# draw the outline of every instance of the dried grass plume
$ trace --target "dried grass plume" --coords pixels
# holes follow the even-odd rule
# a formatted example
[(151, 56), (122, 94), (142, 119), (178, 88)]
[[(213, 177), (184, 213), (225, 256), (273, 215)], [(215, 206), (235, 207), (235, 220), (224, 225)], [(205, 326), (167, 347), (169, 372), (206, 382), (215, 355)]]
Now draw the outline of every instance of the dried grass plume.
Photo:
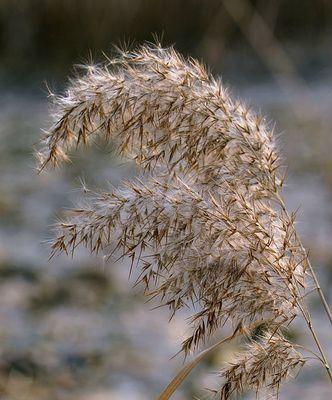
[[(120, 52), (117, 58), (102, 66), (89, 68), (86, 75), (72, 81), (64, 96), (55, 98), (54, 123), (45, 134), (37, 156), (40, 170), (68, 159), (68, 151), (79, 145), (89, 145), (97, 135), (115, 143), (119, 154), (133, 157), (141, 175), (111, 192), (87, 193), (87, 206), (71, 211), (66, 220), (58, 224), (56, 236), (52, 243), (53, 254), (63, 251), (69, 254), (81, 245), (89, 248), (92, 253), (107, 252), (111, 244), (140, 268), (140, 280), (149, 296), (159, 296), (161, 303), (167, 305), (173, 314), (186, 305), (195, 306), (190, 323), (191, 333), (181, 346), (186, 354), (203, 343), (227, 322), (231, 322), (234, 330), (240, 330), (253, 324), (267, 324), (271, 333), (237, 357), (231, 367), (221, 372), (225, 382), (220, 391), (221, 399), (228, 399), (233, 393), (242, 391), (244, 386), (258, 390), (265, 385), (277, 392), (281, 381), (295, 367), (304, 363), (304, 359), (290, 342), (281, 335), (283, 330), (298, 314), (303, 315), (312, 333), (310, 316), (302, 300), (306, 290), (306, 273), (311, 276), (307, 256), (294, 228), (294, 215), (288, 213), (280, 194), (283, 178), (272, 129), (261, 116), (255, 114), (241, 101), (233, 99), (220, 81), (213, 78), (197, 60), (186, 60), (173, 49), (164, 49), (159, 46), (144, 46), (133, 52)], [(324, 363), (328, 365), (325, 355), (320, 353)]]

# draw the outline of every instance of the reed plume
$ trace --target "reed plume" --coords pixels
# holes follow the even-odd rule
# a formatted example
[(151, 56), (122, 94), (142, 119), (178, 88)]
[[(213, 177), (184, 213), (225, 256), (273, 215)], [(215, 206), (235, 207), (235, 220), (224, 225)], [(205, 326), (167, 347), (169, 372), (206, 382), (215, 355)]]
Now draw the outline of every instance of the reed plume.
[(139, 281), (143, 283), (147, 296), (159, 297), (160, 303), (169, 306), (172, 315), (185, 306), (194, 306), (190, 324), (191, 333), (181, 346), (186, 355), (202, 344), (228, 321), (237, 333), (253, 325), (266, 324), (271, 333), (237, 357), (233, 365), (222, 372), (225, 383), (221, 390), (221, 399), (227, 399), (235, 392), (241, 392), (244, 386), (258, 390), (263, 386), (270, 386), (276, 393), (282, 379), (295, 367), (304, 363), (305, 359), (282, 334), (284, 328), (299, 314), (303, 315), (319, 349), (321, 359), (331, 377), (326, 358), (311, 323), (310, 316), (302, 300), (307, 290), (316, 279), (294, 227), (294, 215), (287, 212), (280, 191), (284, 181), (271, 127), (262, 116), (254, 114), (242, 101), (234, 100), (219, 80), (214, 79), (199, 62), (182, 58), (174, 49), (164, 49), (159, 46), (143, 46), (135, 52), (120, 51), (118, 57), (102, 66), (88, 68), (86, 75), (72, 81), (64, 96), (55, 98), (54, 123), (45, 134), (37, 156), (40, 170), (68, 159), (70, 150), (80, 144), (87, 145), (98, 136), (115, 143), (119, 154), (133, 157), (141, 175), (110, 192), (87, 193), (86, 205), (70, 211), (65, 220), (57, 225), (56, 236), (52, 243), (52, 255), (62, 252), (70, 253), (82, 244), (94, 254), (101, 250), (107, 253), (112, 246), (140, 267)]
[(277, 397), (278, 395), (280, 384), (292, 371), (300, 368), (306, 362), (302, 356), (284, 337), (266, 332), (260, 341), (253, 342), (248, 346), (246, 350), (236, 355), (229, 366), (225, 368), (221, 371), (221, 375), (225, 378), (225, 382), (222, 386), (220, 392), (220, 400), (226, 400), (234, 393), (242, 392), (244, 388), (248, 387), (253, 389), (258, 393), (261, 388), (268, 387), (272, 396)]

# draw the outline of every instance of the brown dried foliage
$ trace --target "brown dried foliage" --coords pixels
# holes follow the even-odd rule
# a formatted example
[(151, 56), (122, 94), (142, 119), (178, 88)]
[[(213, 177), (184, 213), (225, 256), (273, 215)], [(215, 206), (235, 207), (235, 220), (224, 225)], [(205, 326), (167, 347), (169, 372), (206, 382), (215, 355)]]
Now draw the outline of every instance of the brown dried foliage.
[(267, 332), (259, 342), (254, 342), (249, 345), (246, 350), (236, 355), (233, 361), (220, 372), (226, 382), (222, 386), (220, 392), (220, 400), (227, 400), (234, 394), (243, 392), (246, 387), (255, 390), (257, 396), (261, 389), (268, 388), (271, 395), (277, 397), (278, 395), (281, 382), (289, 376), (292, 372), (300, 369), (306, 361), (299, 352), (284, 338), (278, 335), (274, 335)]
[[(57, 165), (59, 161), (68, 159), (68, 151), (74, 146), (87, 145), (98, 135), (115, 142), (119, 153), (133, 156), (141, 172), (140, 178), (124, 184), (113, 192), (88, 193), (88, 206), (72, 210), (68, 218), (57, 225), (57, 236), (52, 243), (53, 254), (63, 251), (72, 252), (80, 245), (90, 248), (91, 252), (105, 251), (114, 241), (123, 256), (131, 257), (140, 267), (140, 279), (149, 295), (160, 296), (160, 302), (169, 306), (172, 314), (186, 305), (195, 305), (191, 321), (191, 334), (183, 344), (185, 354), (195, 348), (229, 320), (235, 329), (262, 320), (276, 331), (283, 325), (290, 322), (298, 312), (298, 300), (303, 289), (306, 266), (306, 255), (294, 231), (294, 217), (286, 213), (279, 193), (283, 180), (280, 175), (279, 159), (275, 147), (273, 133), (262, 117), (254, 114), (243, 102), (232, 99), (220, 81), (214, 79), (201, 64), (194, 60), (185, 60), (172, 49), (144, 46), (136, 52), (124, 52), (106, 66), (89, 68), (86, 76), (74, 80), (64, 96), (56, 99), (53, 125), (45, 135), (38, 155), (40, 170), (48, 164)], [(244, 353), (235, 365), (224, 372), (226, 383), (222, 389), (222, 399), (227, 399), (232, 392), (241, 390), (245, 382), (249, 387), (259, 388), (268, 381), (275, 388), (279, 386), (279, 378), (286, 376), (288, 371), (299, 362), (290, 343), (277, 336), (258, 344), (253, 344), (249, 353)], [(272, 352), (272, 359), (266, 359), (266, 351)]]

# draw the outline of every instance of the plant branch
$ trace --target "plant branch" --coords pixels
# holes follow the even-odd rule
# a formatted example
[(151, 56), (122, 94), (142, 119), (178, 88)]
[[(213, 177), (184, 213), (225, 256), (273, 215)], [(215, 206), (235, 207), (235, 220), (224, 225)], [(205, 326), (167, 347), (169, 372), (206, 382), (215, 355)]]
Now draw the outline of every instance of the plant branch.
[(332, 383), (332, 374), (330, 366), (324, 351), (317, 335), (313, 327), (312, 320), (309, 311), (306, 311), (299, 301), (297, 303), (300, 310), (306, 322), (314, 340), (318, 349), (322, 359), (322, 363), (324, 366), (331, 381)]
[[(316, 286), (315, 288), (317, 291), (330, 323), (332, 326), (332, 313), (325, 296), (323, 291), (322, 290), (315, 272), (307, 255), (306, 260), (306, 261), (312, 277), (314, 281)], [(276, 195), (278, 202), (286, 216), (290, 219), (290, 216), (286, 208), (285, 202), (284, 201), (278, 193)], [(294, 233), (300, 245), (303, 252), (306, 253), (303, 245), (295, 229), (294, 228)]]
[(200, 363), (200, 361), (210, 354), (220, 346), (240, 335), (247, 331), (251, 331), (261, 324), (262, 320), (258, 322), (254, 323), (248, 327), (244, 327), (237, 329), (230, 335), (222, 339), (213, 345), (199, 353), (194, 359), (183, 367), (172, 380), (163, 391), (157, 398), (156, 400), (168, 400), (194, 368)]

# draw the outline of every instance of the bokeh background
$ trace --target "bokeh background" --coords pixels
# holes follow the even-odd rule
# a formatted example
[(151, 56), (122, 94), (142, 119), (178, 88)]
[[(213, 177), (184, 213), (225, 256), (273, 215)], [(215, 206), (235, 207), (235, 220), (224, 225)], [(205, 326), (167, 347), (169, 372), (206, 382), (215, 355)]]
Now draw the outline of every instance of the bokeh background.
[[(182, 364), (181, 357), (171, 358), (178, 350), (185, 335), (185, 314), (180, 315), (169, 324), (167, 310), (150, 311), (154, 304), (145, 302), (139, 288), (132, 288), (126, 263), (105, 263), (102, 258), (92, 258), (83, 250), (73, 259), (61, 257), (49, 262), (47, 240), (51, 235), (51, 226), (63, 209), (79, 198), (82, 180), (90, 187), (102, 187), (107, 180), (115, 184), (133, 172), (133, 167), (117, 159), (110, 148), (96, 147), (88, 152), (75, 154), (72, 165), (38, 176), (34, 170), (33, 147), (49, 120), (46, 83), (55, 93), (61, 93), (68, 80), (85, 63), (103, 61), (103, 53), (112, 54), (112, 44), (133, 46), (158, 37), (164, 45), (173, 45), (183, 53), (202, 59), (216, 76), (220, 74), (235, 96), (243, 96), (250, 105), (276, 122), (280, 149), (289, 168), (289, 178), (285, 195), (290, 208), (299, 208), (298, 226), (330, 302), (332, 283), (332, 131), (332, 2), (328, 0), (180, 0), (0, 0), (0, 335), (0, 400), (137, 400), (154, 398)], [(179, 400), (209, 397), (204, 388), (215, 388), (219, 378), (215, 375), (232, 348), (223, 348), (201, 364), (173, 398)], [(281, 399), (330, 399), (331, 393), (324, 372), (314, 363), (283, 389)], [(316, 296), (312, 295), (309, 300), (318, 331), (332, 361), (332, 340), (330, 331)], [(312, 344), (299, 321), (290, 333), (302, 344)]]

